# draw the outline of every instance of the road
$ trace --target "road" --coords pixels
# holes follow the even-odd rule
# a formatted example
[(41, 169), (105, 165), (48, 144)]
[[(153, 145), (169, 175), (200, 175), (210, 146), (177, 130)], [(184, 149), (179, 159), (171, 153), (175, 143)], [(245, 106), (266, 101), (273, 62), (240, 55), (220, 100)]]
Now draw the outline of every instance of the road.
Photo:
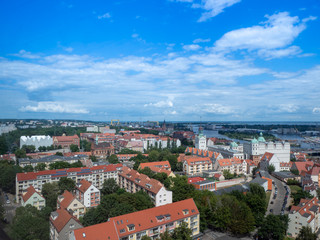
[(8, 194), (7, 194), (9, 198), (10, 202), (11, 203), (6, 203), (5, 194), (4, 192), (1, 192), (1, 201), (3, 202), (3, 206), (5, 211), (4, 216), (8, 223), (12, 223), (12, 221), (15, 215), (15, 209), (21, 205), (14, 203), (14, 195)]
[[(284, 187), (286, 184), (276, 178), (275, 179), (272, 175), (271, 177), (272, 179), (275, 183), (273, 186), (272, 193), (270, 199), (270, 201), (268, 207), (267, 214), (270, 214), (270, 209), (274, 210), (273, 211), (273, 214), (278, 215), (281, 213), (282, 207), (285, 199), (286, 191), (285, 187)], [(290, 197), (289, 198), (285, 208), (285, 214), (287, 213), (288, 207), (290, 203)], [(275, 192), (275, 187), (277, 187), (277, 195), (276, 199), (273, 199)], [(290, 192), (289, 191), (289, 195), (290, 196)], [(290, 190), (289, 186), (288, 189)], [(270, 203), (273, 202), (273, 204)]]

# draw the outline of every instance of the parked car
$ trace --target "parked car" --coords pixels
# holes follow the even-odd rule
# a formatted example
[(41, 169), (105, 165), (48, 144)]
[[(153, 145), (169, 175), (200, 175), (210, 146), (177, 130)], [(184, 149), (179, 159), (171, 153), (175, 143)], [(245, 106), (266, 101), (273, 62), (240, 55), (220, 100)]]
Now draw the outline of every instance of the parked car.
[(273, 209), (270, 209), (270, 213), (273, 213)]
[(275, 202), (271, 201), (270, 204), (273, 204)]

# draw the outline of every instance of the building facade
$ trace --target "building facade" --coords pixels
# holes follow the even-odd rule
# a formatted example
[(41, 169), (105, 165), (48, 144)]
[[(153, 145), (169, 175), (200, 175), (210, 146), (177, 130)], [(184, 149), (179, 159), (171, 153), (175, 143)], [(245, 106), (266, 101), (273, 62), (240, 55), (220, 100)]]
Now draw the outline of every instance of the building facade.
[(35, 207), (39, 210), (40, 210), (45, 207), (45, 203), (46, 203), (45, 199), (40, 193), (35, 190), (33, 186), (31, 186), (27, 189), (26, 193), (23, 194), (22, 197), (21, 205), (25, 207), (26, 205), (30, 204), (30, 205)]
[(301, 199), (299, 205), (297, 206), (292, 206), (289, 214), (288, 215), (289, 219), (289, 223), (287, 232), (288, 236), (293, 237), (297, 237), (301, 228), (304, 226), (306, 227), (307, 226), (311, 228), (313, 233), (318, 231), (320, 226), (319, 215), (319, 200), (315, 197), (312, 199)]
[(34, 172), (16, 173), (16, 197), (18, 204), (23, 192), (26, 191), (29, 186), (33, 186), (37, 190), (40, 192), (42, 189), (43, 184), (48, 183), (58, 182), (61, 177), (66, 177), (71, 179), (78, 183), (83, 179), (92, 182), (93, 185), (99, 189), (101, 189), (105, 180), (112, 178), (118, 181), (118, 172), (122, 169), (122, 164), (112, 164), (107, 166), (105, 165), (100, 166), (96, 166), (89, 168), (85, 167), (79, 168), (74, 168), (55, 170), (49, 170)]
[(184, 160), (183, 165), (183, 171), (186, 175), (191, 176), (196, 175), (200, 175), (204, 172), (203, 171), (213, 170), (213, 164), (210, 158), (208, 157), (192, 157)]
[(71, 193), (69, 191), (65, 190), (63, 194), (58, 196), (57, 201), (57, 209), (62, 208), (66, 209), (68, 211), (75, 217), (78, 219), (81, 217), (83, 217), (86, 211), (86, 207)]
[(99, 206), (98, 205), (100, 204), (100, 190), (96, 188), (93, 184), (88, 181), (84, 179), (83, 178), (77, 186), (76, 191), (77, 200), (78, 199), (83, 203), (86, 208)]
[(70, 145), (77, 145), (80, 149), (80, 138), (76, 134), (72, 136), (67, 136), (64, 134), (61, 136), (53, 136), (53, 143), (54, 147), (58, 147), (60, 146), (64, 149), (69, 149), (70, 147)]
[(147, 176), (127, 167), (123, 166), (122, 171), (119, 172), (119, 177), (118, 181), (120, 188), (124, 189), (128, 192), (133, 193), (137, 192), (141, 190), (145, 191), (150, 197), (155, 206), (159, 206), (168, 204), (172, 203), (172, 192), (167, 190), (162, 183), (157, 180), (150, 178)]
[(79, 229), (73, 231), (70, 240), (84, 240), (88, 239), (103, 240), (107, 239), (114, 240), (141, 240), (142, 236), (147, 236), (154, 240), (160, 238), (160, 234), (166, 231), (171, 233), (184, 222), (185, 222), (192, 231), (191, 237), (194, 239), (200, 239), (200, 214), (192, 198), (158, 207), (148, 209), (132, 213), (111, 218), (105, 223), (95, 225)]
[(26, 136), (21, 136), (20, 139), (20, 148), (21, 148), (25, 145), (30, 145), (35, 146), (35, 148), (37, 151), (39, 147), (43, 146), (48, 147), (53, 145), (53, 139), (49, 136), (39, 135), (35, 135), (37, 136), (30, 136), (32, 137)]

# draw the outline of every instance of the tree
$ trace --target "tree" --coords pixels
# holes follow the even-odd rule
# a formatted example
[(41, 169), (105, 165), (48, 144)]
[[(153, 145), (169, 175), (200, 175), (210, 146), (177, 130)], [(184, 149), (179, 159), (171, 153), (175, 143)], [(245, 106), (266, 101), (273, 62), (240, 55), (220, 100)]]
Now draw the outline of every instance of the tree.
[(22, 158), (26, 158), (27, 157), (26, 152), (24, 149), (18, 149), (15, 151), (15, 155), (17, 159)]
[(297, 237), (296, 240), (316, 240), (317, 238), (317, 234), (312, 232), (312, 229), (308, 226), (302, 226), (302, 228), (301, 228)]
[(66, 190), (70, 192), (71, 192), (75, 189), (76, 185), (74, 181), (74, 180), (71, 179), (66, 177), (63, 177), (59, 180), (58, 184), (60, 192), (61, 195), (65, 190)]
[(71, 165), (67, 162), (59, 161), (55, 162), (54, 162), (50, 164), (49, 163), (49, 168), (50, 170), (59, 169), (63, 169), (71, 167), (69, 166)]
[(96, 157), (97, 156), (92, 155), (89, 157), (92, 162), (97, 162), (98, 161)]
[(91, 150), (91, 143), (86, 140), (82, 140), (80, 144), (82, 148), (83, 148), (85, 152), (90, 152)]
[(36, 167), (35, 168), (36, 171), (44, 171), (46, 168), (46, 164), (44, 163), (38, 163)]
[(23, 172), (33, 172), (34, 169), (33, 169), (32, 165), (27, 165), (23, 168)]
[(4, 161), (0, 161), (0, 188), (4, 191), (12, 193), (15, 193), (15, 188), (16, 174), (22, 172), (22, 168), (20, 166), (16, 165), (15, 165), (13, 161), (8, 161), (2, 160)]
[(41, 192), (43, 196), (46, 200), (46, 206), (51, 208), (53, 212), (56, 208), (58, 195), (59, 195), (59, 188), (58, 183), (46, 183), (42, 186), (42, 190)]
[(281, 216), (277, 215), (269, 214), (263, 221), (260, 228), (258, 230), (258, 235), (259, 239), (264, 240), (275, 240), (284, 239), (288, 226), (288, 216), (286, 215)]
[(142, 236), (141, 240), (152, 240), (152, 238), (146, 235)]
[(173, 193), (173, 202), (175, 202), (183, 200), (190, 198), (194, 195), (195, 191), (194, 185), (188, 184), (187, 178), (186, 176), (182, 176), (176, 175), (176, 177), (171, 179), (173, 180), (173, 185), (170, 189)]
[(78, 145), (72, 144), (71, 143), (70, 148), (71, 152), (79, 152), (79, 148)]
[(298, 205), (299, 204), (301, 199), (307, 199), (308, 197), (310, 200), (313, 196), (309, 193), (310, 192), (304, 191), (301, 189), (300, 189), (295, 193), (291, 193), (292, 196), (294, 200), (294, 205)]
[(192, 240), (191, 233), (192, 235), (192, 231), (189, 227), (188, 229), (188, 224), (185, 222), (181, 222), (183, 223), (180, 223), (179, 227), (175, 228), (172, 234), (172, 239), (179, 240)]
[(105, 180), (103, 184), (103, 186), (101, 190), (101, 194), (104, 195), (116, 193), (118, 191), (119, 187), (116, 182), (115, 179), (111, 178), (110, 178), (106, 180)]
[(107, 161), (112, 164), (115, 164), (120, 163), (118, 159), (117, 155), (113, 154), (109, 157), (107, 157)]
[(60, 152), (56, 152), (55, 155), (59, 156), (63, 156), (63, 153)]
[(234, 175), (229, 172), (231, 171), (227, 170), (224, 170), (223, 173), (224, 178), (226, 179), (230, 179), (234, 178)]
[(292, 169), (290, 170), (292, 174), (293, 173), (295, 175), (299, 176), (299, 170), (295, 169)]
[(36, 149), (34, 145), (23, 145), (21, 149), (25, 150), (26, 153), (34, 153)]
[(267, 169), (270, 174), (274, 172), (275, 171), (275, 167), (272, 163), (271, 165), (269, 165)]
[(29, 240), (41, 239), (45, 240), (49, 239), (49, 224), (48, 219), (43, 216), (43, 214), (33, 206), (28, 205), (25, 207), (20, 207), (16, 209), (16, 214), (13, 221), (11, 228), (11, 237), (15, 240), (22, 240), (20, 239)]

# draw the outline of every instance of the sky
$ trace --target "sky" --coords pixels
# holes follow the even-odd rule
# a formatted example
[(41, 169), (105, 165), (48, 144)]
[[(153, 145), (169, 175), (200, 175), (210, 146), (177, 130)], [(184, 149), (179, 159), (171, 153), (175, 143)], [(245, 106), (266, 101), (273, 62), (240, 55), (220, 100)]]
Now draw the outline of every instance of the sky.
[(320, 0), (135, 0), (90, 0), (32, 0), (11, 0), (0, 3), (0, 118), (76, 119), (106, 121), (117, 119), (124, 121), (139, 121), (156, 120), (179, 121), (320, 121), (320, 115)]

